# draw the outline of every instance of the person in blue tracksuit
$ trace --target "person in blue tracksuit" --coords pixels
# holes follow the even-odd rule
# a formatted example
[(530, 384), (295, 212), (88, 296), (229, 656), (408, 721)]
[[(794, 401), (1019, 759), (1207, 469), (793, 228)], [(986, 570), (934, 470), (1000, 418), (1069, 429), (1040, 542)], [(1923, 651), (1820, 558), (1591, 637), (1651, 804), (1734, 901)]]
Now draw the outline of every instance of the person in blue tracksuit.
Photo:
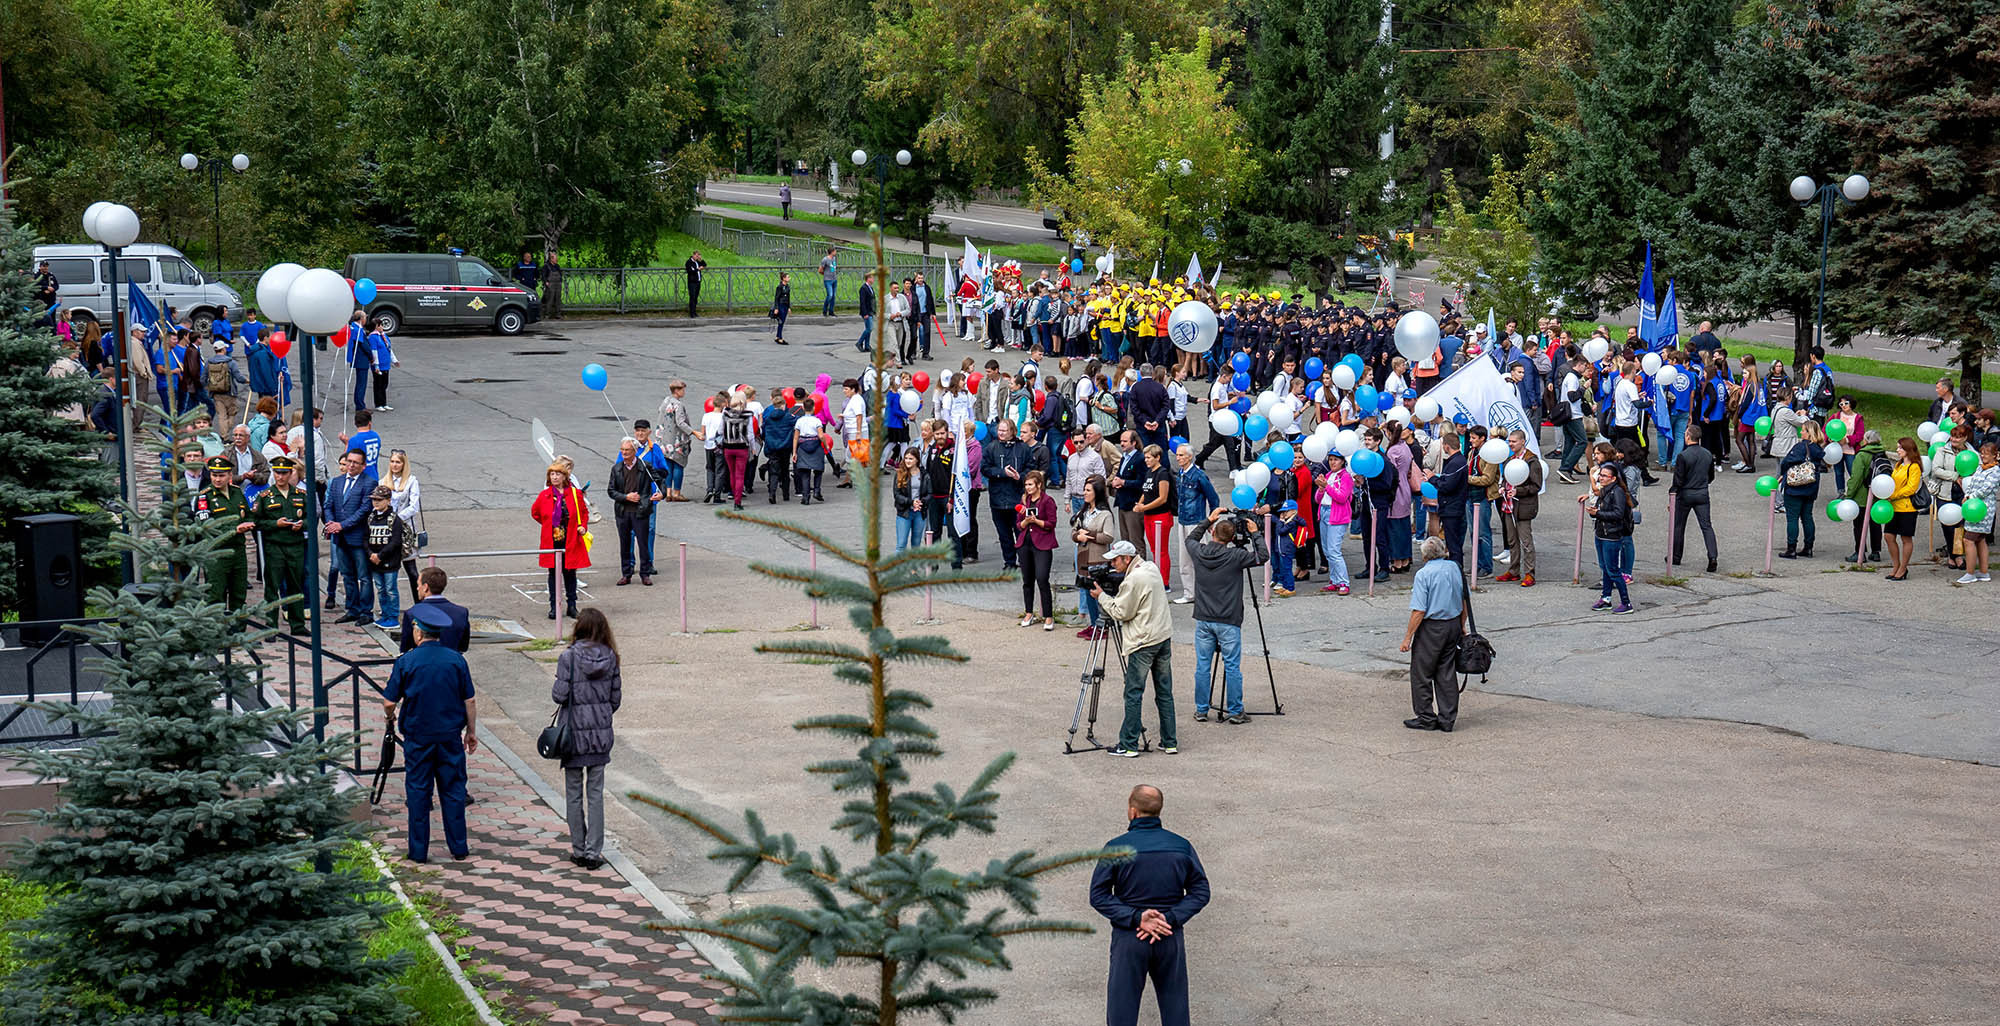
[(421, 644), (397, 658), (383, 692), (384, 708), (391, 721), (398, 724), (405, 756), (408, 857), (415, 863), (428, 862), (430, 815), (434, 790), (440, 804), (447, 848), (454, 860), (469, 857), (466, 823), (466, 756), (477, 749), (475, 692), (465, 658), (438, 640), (451, 621), (444, 610), (433, 604), (419, 603), (410, 609)]
[(1183, 927), (1209, 903), (1210, 891), (1206, 874), (1192, 845), (1184, 838), (1161, 827), (1163, 795), (1156, 787), (1140, 784), (1128, 796), (1128, 830), (1107, 845), (1132, 849), (1132, 859), (1117, 863), (1100, 862), (1092, 874), (1090, 904), (1111, 923), (1112, 931), (1106, 1013), (1107, 1026), (1136, 1026), (1146, 980), (1152, 979), (1162, 1026), (1189, 1026), (1188, 979)]
[(387, 400), (389, 371), (396, 361), (389, 335), (389, 320), (385, 318), (377, 322), (375, 330), (366, 334), (365, 343), (368, 352), (374, 396), (374, 409), (381, 411), (393, 411)]
[(353, 320), (346, 326), (346, 359), (351, 369), (353, 410), (364, 410), (369, 408), (367, 398), (373, 364), (363, 322), (364, 314), (356, 310)]

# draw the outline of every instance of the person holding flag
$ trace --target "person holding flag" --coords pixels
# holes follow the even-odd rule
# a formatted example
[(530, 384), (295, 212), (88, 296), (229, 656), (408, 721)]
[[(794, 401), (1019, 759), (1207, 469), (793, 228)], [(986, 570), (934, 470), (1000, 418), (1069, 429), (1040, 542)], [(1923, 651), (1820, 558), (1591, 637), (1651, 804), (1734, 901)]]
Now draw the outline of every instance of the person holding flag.
[(961, 432), (955, 443), (950, 425), (941, 419), (930, 422), (930, 445), (924, 457), (925, 512), (931, 541), (937, 541), (948, 535), (952, 542), (952, 569), (962, 569), (964, 558), (961, 525), (969, 529), (970, 476)]

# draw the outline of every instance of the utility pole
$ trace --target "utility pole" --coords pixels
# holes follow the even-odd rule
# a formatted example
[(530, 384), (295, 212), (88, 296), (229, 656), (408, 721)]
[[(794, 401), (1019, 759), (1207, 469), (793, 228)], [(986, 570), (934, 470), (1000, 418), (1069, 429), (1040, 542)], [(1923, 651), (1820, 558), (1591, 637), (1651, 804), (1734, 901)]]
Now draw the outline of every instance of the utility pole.
[[(1395, 132), (1393, 120), (1393, 65), (1385, 56), (1384, 72), (1385, 86), (1384, 109), (1384, 129), (1378, 139), (1378, 158), (1385, 166), (1393, 156), (1395, 147)], [(1392, 53), (1394, 0), (1384, 0), (1378, 38), (1386, 55)], [(1397, 264), (1393, 247), (1396, 227), (1392, 222), (1389, 226), (1390, 245), (1384, 248), (1388, 258), (1385, 262), (1386, 288), (1392, 301), (1395, 297)], [(1382, 196), (1385, 207), (1393, 202), (1395, 194), (1395, 183), (1393, 177), (1385, 181)]]

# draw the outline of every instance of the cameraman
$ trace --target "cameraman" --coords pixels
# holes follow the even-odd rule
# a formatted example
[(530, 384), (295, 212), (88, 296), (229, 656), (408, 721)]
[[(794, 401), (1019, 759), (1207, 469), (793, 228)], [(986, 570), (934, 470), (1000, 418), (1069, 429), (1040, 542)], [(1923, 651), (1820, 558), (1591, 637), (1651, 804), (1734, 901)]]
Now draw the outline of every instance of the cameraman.
[(1225, 707), (1217, 710), (1218, 718), (1236, 726), (1249, 722), (1243, 712), (1240, 660), (1243, 593), (1247, 570), (1267, 562), (1269, 547), (1256, 541), (1258, 527), (1256, 519), (1216, 508), (1192, 532), (1186, 542), (1188, 557), (1195, 570), (1194, 606), (1196, 659), (1196, 722), (1209, 721), (1211, 661), (1219, 650), (1225, 683)]
[(1123, 665), (1125, 709), (1118, 744), (1107, 752), (1127, 758), (1138, 757), (1142, 729), (1141, 706), (1148, 672), (1152, 676), (1163, 754), (1177, 754), (1171, 674), (1171, 623), (1164, 583), (1156, 566), (1140, 559), (1132, 541), (1120, 540), (1105, 553), (1113, 573), (1123, 577), (1114, 594), (1106, 594), (1100, 581), (1094, 579), (1090, 591), (1104, 613), (1120, 625), (1120, 653)]

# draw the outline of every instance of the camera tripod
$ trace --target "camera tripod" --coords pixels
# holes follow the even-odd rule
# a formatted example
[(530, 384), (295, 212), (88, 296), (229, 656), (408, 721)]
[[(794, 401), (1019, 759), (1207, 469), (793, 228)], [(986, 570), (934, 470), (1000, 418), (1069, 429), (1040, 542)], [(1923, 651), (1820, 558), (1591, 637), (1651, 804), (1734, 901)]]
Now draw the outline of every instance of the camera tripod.
[[(1274, 672), (1255, 582), (1250, 569), (1246, 567), (1244, 571), (1246, 587), (1259, 630), (1259, 637), (1273, 699), (1274, 709), (1269, 713), (1244, 710), (1245, 715), (1285, 715), (1276, 687)], [(1216, 714), (1214, 722), (1219, 723), (1224, 722), (1223, 711), (1226, 707), (1217, 700), (1217, 689), (1222, 677), (1222, 656), (1219, 650), (1211, 655), (1208, 685), (1209, 709)]]
[[(1105, 678), (1109, 655), (1119, 644), (1120, 632), (1116, 622), (1106, 618), (1103, 626), (1091, 637), (1084, 668), (1080, 676), (1080, 685), (1076, 706), (1064, 745), (1064, 754), (1107, 750), (1114, 746), (1101, 744), (1094, 736), (1094, 728), (1097, 721), (1101, 687)], [(1150, 750), (1150, 739), (1142, 724), (1139, 751)], [(1084, 723), (1084, 746), (1076, 747), (1076, 736), (1080, 723)], [(1086, 699), (1088, 704), (1088, 719), (1085, 723)]]

